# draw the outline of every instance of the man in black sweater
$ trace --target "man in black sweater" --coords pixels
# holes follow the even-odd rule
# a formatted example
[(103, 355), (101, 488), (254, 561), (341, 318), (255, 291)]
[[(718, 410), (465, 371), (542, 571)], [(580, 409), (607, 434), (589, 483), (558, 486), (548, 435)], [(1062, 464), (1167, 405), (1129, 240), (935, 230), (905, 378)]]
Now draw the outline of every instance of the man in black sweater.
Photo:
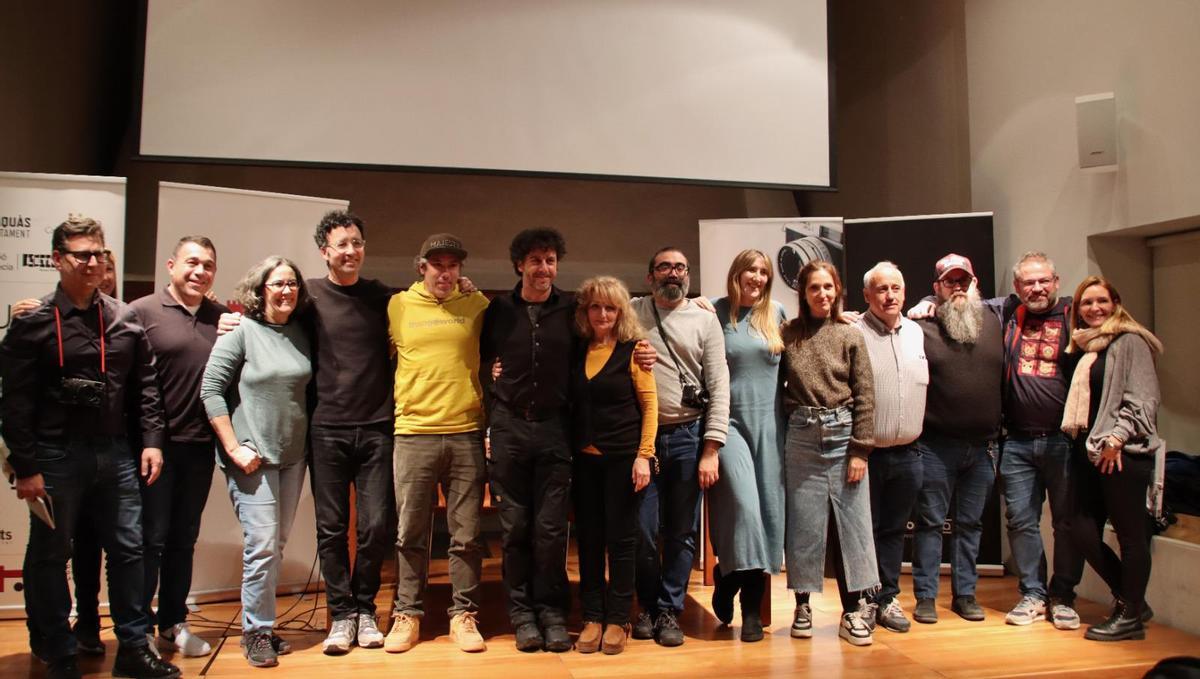
[(951, 253), (936, 263), (934, 290), (939, 301), (936, 318), (921, 320), (930, 375), (923, 431), (916, 444), (922, 455), (924, 478), (918, 500), (913, 553), (914, 594), (918, 600), (913, 619), (925, 624), (938, 621), (934, 602), (938, 592), (943, 526), (954, 498), (954, 518), (951, 554), (953, 610), (966, 620), (984, 620), (984, 611), (975, 600), (976, 564), (982, 531), (982, 515), (995, 479), (1004, 363), (1000, 323), (994, 314), (985, 311), (976, 288), (976, 280), (969, 259)]

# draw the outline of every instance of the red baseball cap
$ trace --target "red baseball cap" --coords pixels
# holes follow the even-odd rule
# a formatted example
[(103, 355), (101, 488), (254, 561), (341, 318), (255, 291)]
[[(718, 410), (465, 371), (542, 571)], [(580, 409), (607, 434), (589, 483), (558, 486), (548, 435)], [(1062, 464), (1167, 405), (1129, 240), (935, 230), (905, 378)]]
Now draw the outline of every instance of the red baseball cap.
[(971, 276), (975, 277), (972, 265), (969, 259), (963, 256), (957, 254), (951, 253), (938, 260), (935, 266), (936, 280), (940, 281), (950, 272), (956, 270), (963, 270)]

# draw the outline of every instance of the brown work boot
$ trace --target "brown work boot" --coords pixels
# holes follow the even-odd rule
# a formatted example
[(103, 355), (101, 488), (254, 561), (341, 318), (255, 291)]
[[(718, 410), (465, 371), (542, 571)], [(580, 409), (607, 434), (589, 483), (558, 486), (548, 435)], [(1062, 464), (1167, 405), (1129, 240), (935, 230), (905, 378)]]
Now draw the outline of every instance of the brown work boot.
[(476, 613), (471, 611), (465, 611), (454, 616), (450, 621), (450, 638), (463, 652), (481, 652), (486, 650), (486, 645), (482, 636), (477, 629)]
[(605, 628), (602, 640), (601, 649), (604, 654), (613, 655), (621, 653), (625, 649), (631, 630), (630, 624), (620, 625), (609, 624)]
[(600, 622), (589, 621), (584, 623), (584, 626), (580, 633), (575, 645), (578, 652), (583, 653), (594, 653), (600, 649), (603, 626)]
[(405, 614), (394, 614), (392, 626), (384, 642), (384, 650), (389, 653), (400, 653), (409, 650), (418, 642), (419, 634), (420, 618)]

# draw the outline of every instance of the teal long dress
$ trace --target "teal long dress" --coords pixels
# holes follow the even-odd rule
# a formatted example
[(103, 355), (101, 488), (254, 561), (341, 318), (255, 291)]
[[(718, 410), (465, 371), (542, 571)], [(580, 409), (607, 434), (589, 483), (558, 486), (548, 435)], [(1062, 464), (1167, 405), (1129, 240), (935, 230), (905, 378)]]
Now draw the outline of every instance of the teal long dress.
[[(765, 341), (750, 327), (748, 307), (739, 311), (737, 325), (731, 323), (729, 298), (720, 298), (713, 303), (723, 328), (730, 377), (730, 416), (728, 438), (719, 455), (719, 480), (708, 492), (710, 531), (714, 550), (722, 576), (739, 570), (760, 569), (778, 575), (782, 565), (784, 544), (785, 498), (783, 475), (784, 420), (779, 382), (780, 356), (769, 352)], [(786, 320), (782, 305), (773, 303), (777, 323)]]

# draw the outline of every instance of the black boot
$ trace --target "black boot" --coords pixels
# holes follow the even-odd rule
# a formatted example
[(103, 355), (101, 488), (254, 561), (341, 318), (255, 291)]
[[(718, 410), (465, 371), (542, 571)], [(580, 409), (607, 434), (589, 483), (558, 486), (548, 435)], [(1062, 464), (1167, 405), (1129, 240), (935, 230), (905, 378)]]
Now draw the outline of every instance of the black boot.
[(740, 637), (743, 642), (754, 642), (762, 640), (764, 635), (760, 611), (765, 590), (766, 576), (762, 570), (742, 571), (741, 591), (739, 595), (742, 617), (742, 625)]
[(132, 647), (121, 645), (118, 650), (112, 671), (112, 676), (136, 679), (173, 679), (180, 676), (181, 672), (178, 667), (157, 657), (151, 651), (147, 645)]
[(712, 595), (712, 604), (714, 613), (720, 622), (726, 625), (731, 624), (734, 611), (733, 606), (734, 598), (738, 591), (741, 578), (743, 572), (739, 571), (732, 572), (722, 577), (719, 566), (713, 570), (714, 582), (714, 587)]
[(1089, 627), (1085, 634), (1086, 639), (1101, 641), (1117, 641), (1131, 639), (1145, 639), (1145, 632), (1141, 610), (1136, 610), (1119, 599), (1115, 603), (1113, 612), (1107, 620), (1100, 624)]

